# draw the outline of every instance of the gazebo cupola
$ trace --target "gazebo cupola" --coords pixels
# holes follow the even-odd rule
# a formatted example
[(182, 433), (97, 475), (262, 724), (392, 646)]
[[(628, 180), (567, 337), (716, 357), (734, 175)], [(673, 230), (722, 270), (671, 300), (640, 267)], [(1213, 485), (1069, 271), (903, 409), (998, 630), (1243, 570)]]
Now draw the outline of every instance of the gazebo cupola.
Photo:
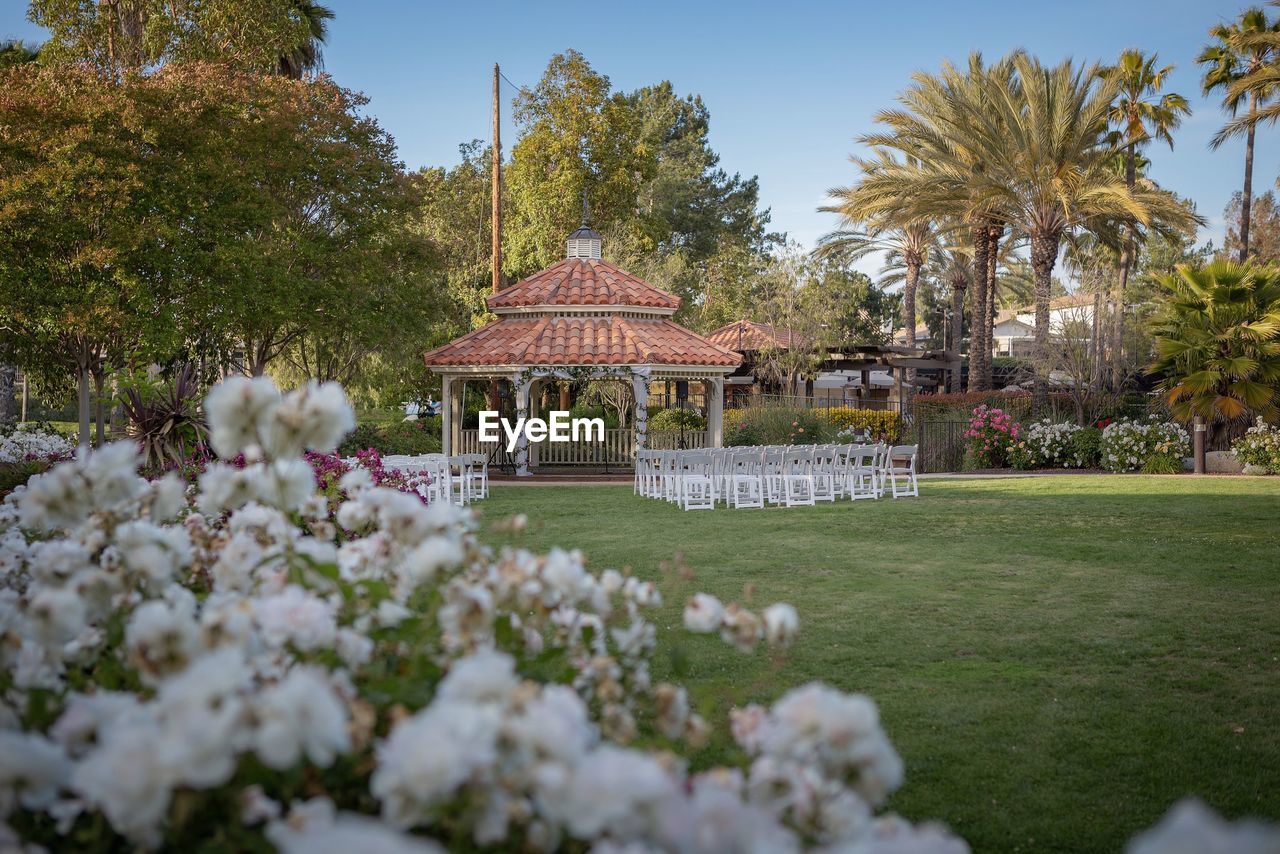
[[(497, 319), (423, 355), (426, 366), (442, 376), (443, 447), (447, 454), (471, 443), (456, 422), (452, 388), (455, 380), (506, 379), (515, 387), (517, 416), (528, 417), (532, 388), (538, 383), (585, 377), (630, 381), (636, 405), (634, 449), (644, 447), (646, 441), (648, 385), (653, 380), (694, 380), (707, 385), (709, 444), (720, 445), (724, 377), (738, 366), (742, 357), (671, 321), (682, 300), (603, 260), (600, 235), (585, 223), (566, 239), (566, 258), (487, 298), (486, 305)], [(516, 453), (517, 471), (528, 473), (528, 448), (523, 446)]]

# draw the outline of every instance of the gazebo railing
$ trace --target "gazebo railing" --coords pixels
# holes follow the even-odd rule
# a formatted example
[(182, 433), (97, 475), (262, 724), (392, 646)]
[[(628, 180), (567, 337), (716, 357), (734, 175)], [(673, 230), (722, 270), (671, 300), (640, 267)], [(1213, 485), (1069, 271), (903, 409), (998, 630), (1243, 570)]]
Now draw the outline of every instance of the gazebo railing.
[[(635, 450), (635, 434), (632, 428), (605, 430), (604, 442), (543, 442), (530, 446), (537, 449), (531, 455), (534, 466), (578, 465), (583, 466), (630, 466), (634, 464)], [(491, 454), (496, 447), (500, 447), (498, 461), (508, 463), (515, 455), (506, 453), (505, 446), (479, 442), (478, 429), (465, 429), (460, 431), (458, 453), (478, 453)], [(658, 430), (647, 432), (648, 447), (662, 450), (675, 449), (680, 446), (681, 434), (679, 430)], [(686, 430), (684, 434), (684, 447), (690, 449), (707, 448), (707, 432)]]

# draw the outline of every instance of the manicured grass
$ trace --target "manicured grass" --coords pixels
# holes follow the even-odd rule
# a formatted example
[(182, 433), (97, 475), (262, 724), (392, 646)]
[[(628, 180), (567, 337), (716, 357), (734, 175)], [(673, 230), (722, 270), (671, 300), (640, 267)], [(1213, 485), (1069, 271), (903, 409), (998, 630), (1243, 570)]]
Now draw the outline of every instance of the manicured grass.
[[(485, 534), (491, 542), (581, 548), (595, 569), (616, 565), (661, 582), (667, 600), (658, 622), (668, 638), (664, 670), (676, 663), (697, 704), (722, 731), (731, 705), (775, 698), (788, 688), (816, 678), (873, 696), (907, 768), (907, 781), (889, 806), (911, 819), (943, 819), (980, 851), (1115, 851), (1185, 794), (1195, 794), (1229, 816), (1280, 817), (1280, 479), (1113, 476), (1063, 476), (1033, 479), (926, 481), (919, 499), (789, 509), (692, 512), (633, 496), (630, 487), (497, 487), (483, 506), (487, 524), (521, 511), (531, 520), (522, 536)], [(788, 600), (801, 612), (802, 635), (784, 663), (738, 654), (713, 639), (678, 632), (683, 600), (697, 590), (757, 604)]]

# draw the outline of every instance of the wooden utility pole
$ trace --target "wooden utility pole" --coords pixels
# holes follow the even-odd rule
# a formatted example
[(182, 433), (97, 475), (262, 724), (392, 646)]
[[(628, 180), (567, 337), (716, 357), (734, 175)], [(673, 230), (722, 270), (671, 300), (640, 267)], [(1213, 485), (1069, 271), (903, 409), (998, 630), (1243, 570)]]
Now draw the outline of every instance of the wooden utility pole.
[(496, 294), (502, 289), (501, 269), (501, 168), (500, 114), (499, 110), (500, 96), (500, 72), (499, 65), (495, 63), (493, 71), (492, 98), (492, 197), (491, 201), (492, 241), (491, 260), (492, 292)]

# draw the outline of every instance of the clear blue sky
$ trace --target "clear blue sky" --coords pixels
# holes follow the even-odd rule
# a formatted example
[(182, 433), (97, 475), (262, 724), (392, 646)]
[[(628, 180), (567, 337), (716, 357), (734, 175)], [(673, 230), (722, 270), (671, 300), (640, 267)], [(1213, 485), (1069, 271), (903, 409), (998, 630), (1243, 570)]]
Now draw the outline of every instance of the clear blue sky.
[[(573, 47), (619, 88), (629, 89), (668, 78), (680, 93), (701, 93), (712, 115), (712, 142), (728, 170), (760, 177), (762, 203), (772, 209), (774, 226), (807, 246), (833, 225), (832, 217), (816, 212), (828, 188), (853, 179), (847, 157), (854, 149), (853, 137), (870, 129), (873, 112), (889, 104), (914, 70), (936, 70), (944, 59), (962, 60), (975, 48), (993, 58), (1021, 46), (1045, 59), (1111, 60), (1125, 47), (1140, 47), (1177, 66), (1168, 88), (1190, 98), (1194, 112), (1176, 136), (1176, 150), (1152, 146), (1153, 176), (1166, 186), (1195, 200), (1210, 223), (1200, 236), (1221, 243), (1223, 206), (1242, 180), (1242, 144), (1232, 143), (1213, 153), (1206, 145), (1223, 118), (1217, 102), (1202, 99), (1195, 57), (1211, 25), (1237, 15), (1247, 4), (1233, 0), (1146, 0), (911, 2), (648, 2), (644, 3), (462, 2), (429, 3), (418, 0), (328, 0), (336, 15), (324, 53), (327, 70), (340, 82), (371, 97), (369, 109), (395, 137), (408, 166), (455, 164), (458, 143), (488, 136), (491, 65), (497, 60), (508, 78), (519, 85), (535, 83), (551, 54)], [(1271, 189), (1280, 164), (1280, 128), (1261, 130), (1255, 165), (1255, 188)], [(40, 39), (40, 31), (25, 21), (21, 0), (0, 2), (0, 36)], [(514, 130), (504, 121), (504, 144), (509, 146)]]

